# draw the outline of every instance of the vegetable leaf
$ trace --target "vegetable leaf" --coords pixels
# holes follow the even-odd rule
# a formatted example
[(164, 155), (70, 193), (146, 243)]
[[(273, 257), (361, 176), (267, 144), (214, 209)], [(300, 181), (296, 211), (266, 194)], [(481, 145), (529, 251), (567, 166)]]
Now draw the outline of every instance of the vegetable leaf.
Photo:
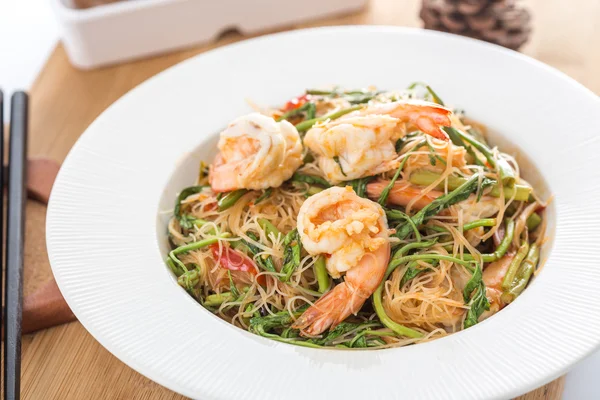
[(347, 182), (347, 184), (351, 185), (356, 194), (361, 197), (366, 198), (367, 198), (367, 184), (375, 178), (371, 176), (369, 177), (365, 177), (353, 180)]
[(266, 199), (271, 196), (272, 192), (272, 188), (269, 188), (263, 191), (263, 192), (254, 202), (255, 205)]
[[(409, 265), (404, 274), (400, 283), (400, 287), (402, 287), (408, 282), (416, 277), (422, 273), (431, 271), (431, 268), (419, 268), (417, 262), (413, 262), (409, 264)], [(434, 260), (432, 263), (434, 266), (438, 264), (440, 260)]]
[(194, 222), (198, 221), (197, 220), (196, 218), (188, 214), (184, 214), (179, 217), (179, 223), (182, 229), (190, 229), (194, 226)]
[(316, 105), (312, 102), (306, 102), (301, 106), (285, 113), (276, 120), (279, 121), (286, 120), (291, 117), (299, 115), (305, 112), (305, 119), (309, 120), (315, 118), (316, 110)]
[(249, 191), (245, 189), (239, 189), (234, 191), (229, 192), (221, 197), (218, 201), (217, 205), (219, 211), (223, 211), (231, 207), (244, 195)]
[(202, 191), (206, 186), (204, 185), (194, 186), (188, 187), (182, 190), (178, 196), (176, 202), (174, 209), (174, 216), (179, 219), (180, 224), (182, 228), (187, 229), (191, 229), (191, 224), (189, 221), (188, 217), (184, 217), (181, 213), (181, 209), (182, 207), (181, 202), (191, 195), (196, 194)]
[(468, 302), (471, 297), (471, 295), (475, 288), (479, 287), (482, 281), (482, 273), (481, 269), (477, 263), (474, 271), (472, 276), (463, 289), (463, 293), (464, 301)]
[(231, 276), (231, 271), (227, 271), (228, 273), (229, 282), (230, 286), (230, 291), (235, 299), (239, 298), (240, 294), (238, 290), (233, 281), (232, 274)]
[(281, 272), (285, 275), (280, 279), (284, 282), (288, 281), (290, 277), (294, 271), (300, 264), (300, 252), (301, 248), (300, 241), (300, 237), (296, 228), (287, 234), (284, 239), (284, 246), (285, 244), (284, 253), (283, 266)]
[(480, 286), (476, 291), (470, 302), (470, 308), (465, 319), (464, 324), (465, 329), (470, 327), (478, 323), (479, 317), (486, 311), (490, 309), (490, 305), (485, 294), (485, 286), (482, 282)]
[(416, 88), (417, 87), (421, 87), (425, 88), (435, 103), (439, 104), (439, 105), (443, 106), (445, 105), (443, 101), (442, 100), (430, 86), (425, 83), (416, 81), (409, 85), (407, 89), (411, 90)]
[(315, 340), (315, 343), (322, 345), (326, 344), (347, 333), (359, 327), (361, 324), (354, 323), (348, 322), (342, 322), (333, 329), (329, 331), (329, 332), (325, 337), (321, 339)]
[(352, 348), (366, 348), (367, 346), (366, 338), (363, 336), (360, 337), (360, 338), (353, 343)]
[[(293, 317), (289, 313), (286, 309), (277, 313), (273, 315), (268, 315), (264, 317), (254, 317), (250, 319), (250, 327), (256, 327), (260, 326), (266, 331), (276, 328), (281, 328), (290, 326), (294, 321)], [(299, 316), (308, 308), (308, 304), (297, 309), (293, 314), (294, 318)]]
[[(257, 257), (257, 254), (261, 253), (261, 249), (249, 242), (244, 240), (244, 242), (254, 257), (254, 258), (258, 265), (262, 267), (265, 270), (271, 272), (276, 272), (275, 266), (273, 260), (271, 256), (264, 257), (261, 255)], [(259, 242), (258, 238), (253, 232), (247, 232), (248, 236), (253, 240)]]
[(490, 306), (489, 302), (485, 294), (486, 292), (486, 288), (482, 276), (482, 272), (479, 264), (477, 264), (471, 278), (467, 283), (463, 291), (464, 302), (469, 304), (470, 308), (464, 322), (464, 329), (468, 328), (478, 323), (478, 319), (482, 315), (484, 311), (489, 310)]
[[(418, 213), (411, 217), (412, 222), (417, 226), (421, 225), (426, 219), (437, 214), (450, 206), (468, 198), (470, 194), (477, 190), (480, 176), (477, 173), (453, 191), (445, 195), (438, 197), (429, 204), (420, 210)], [(397, 227), (395, 236), (402, 240), (409, 236), (413, 229), (411, 225), (407, 221)], [(482, 178), (485, 180), (488, 178)]]
[(483, 179), (480, 183), (478, 188), (477, 191), (477, 197), (476, 202), (479, 202), (482, 196), (485, 189), (494, 185), (495, 183), (496, 182), (490, 179)]
[(331, 186), (326, 180), (322, 178), (317, 176), (304, 174), (300, 173), (294, 173), (292, 176), (291, 181), (294, 182), (300, 182), (310, 184), (324, 186), (322, 187), (328, 188)]
[(476, 165), (484, 166), (484, 164), (479, 158), (471, 146), (466, 145), (458, 131), (452, 127), (441, 127), (449, 137), (454, 145), (464, 147), (469, 155), (473, 158)]

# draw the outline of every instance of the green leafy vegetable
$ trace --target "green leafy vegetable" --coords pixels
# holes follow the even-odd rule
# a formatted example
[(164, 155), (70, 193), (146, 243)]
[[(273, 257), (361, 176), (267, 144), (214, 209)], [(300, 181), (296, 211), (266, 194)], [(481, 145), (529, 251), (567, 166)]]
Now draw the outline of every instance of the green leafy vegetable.
[(265, 189), (262, 193), (254, 202), (255, 205), (270, 197), (272, 193), (272, 188)]
[[(496, 261), (503, 257), (507, 251), (513, 239), (514, 234), (514, 230), (515, 224), (513, 220), (506, 220), (506, 227), (505, 234), (502, 240), (494, 252), (489, 254), (481, 254), (481, 260), (484, 262), (491, 262)], [(471, 254), (464, 254), (462, 258), (469, 261), (476, 260)]]
[[(506, 199), (510, 199), (514, 197), (514, 201), (528, 201), (530, 195), (532, 191), (532, 187), (516, 184), (511, 188), (507, 187), (501, 188), (495, 180), (489, 180), (491, 189), (489, 195), (495, 197), (499, 197), (502, 193)], [(421, 186), (428, 186), (437, 180), (440, 176), (438, 173), (426, 170), (417, 170), (410, 175), (409, 180), (413, 184)], [(450, 175), (447, 179), (448, 190), (453, 190), (457, 188), (465, 182), (466, 182), (466, 178), (454, 175)], [(437, 187), (438, 189), (443, 190), (445, 185), (442, 181)]]
[(469, 155), (473, 158), (475, 164), (478, 165), (483, 166), (484, 164), (479, 158), (471, 146), (466, 145), (462, 139), (459, 133), (455, 128), (451, 127), (441, 127), (448, 135), (453, 144), (457, 146), (464, 147)]
[(331, 186), (326, 180), (320, 177), (296, 172), (292, 175), (291, 182), (297, 182), (306, 183), (310, 185), (319, 185), (328, 188)]
[(238, 290), (233, 281), (232, 274), (231, 276), (231, 271), (228, 270), (228, 275), (230, 287), (230, 291), (233, 297), (235, 298), (239, 298), (240, 294)]
[(426, 85), (426, 88), (428, 92), (429, 92), (433, 99), (436, 103), (443, 106), (445, 105), (441, 98), (439, 97), (429, 85)]
[(532, 232), (541, 224), (542, 220), (541, 216), (538, 213), (534, 212), (527, 218), (526, 223), (526, 225), (529, 232)]
[(286, 120), (290, 118), (304, 113), (307, 120), (314, 119), (316, 112), (316, 105), (312, 102), (306, 102), (301, 106), (285, 113), (276, 120), (279, 121)]
[(188, 271), (180, 275), (177, 280), (178, 284), (182, 287), (189, 293), (193, 295), (193, 292), (200, 279), (200, 272), (199, 267), (195, 264), (195, 268)]
[(389, 221), (404, 221), (409, 224), (413, 231), (415, 235), (417, 242), (421, 242), (421, 236), (417, 226), (416, 225), (409, 215), (397, 209), (385, 209), (386, 215)]
[(228, 193), (224, 195), (219, 199), (217, 204), (219, 211), (223, 211), (231, 207), (244, 195), (248, 192), (246, 189), (240, 189)]
[(265, 218), (259, 218), (258, 221), (259, 226), (264, 230), (265, 234), (269, 239), (273, 240), (277, 239), (280, 234), (280, 232), (270, 221)]
[(501, 286), (504, 291), (508, 291), (513, 287), (516, 276), (518, 271), (521, 264), (528, 254), (529, 250), (529, 243), (525, 240), (523, 240), (520, 245), (515, 256), (511, 262), (503, 279)]
[(380, 92), (375, 91), (357, 90), (341, 91), (336, 89), (330, 90), (307, 89), (305, 94), (314, 95), (318, 95), (331, 97), (335, 98), (342, 97), (352, 104), (358, 104), (365, 103), (377, 96)]
[[(478, 187), (480, 176), (476, 174), (460, 186), (448, 194), (438, 197), (419, 211), (418, 213), (411, 217), (412, 222), (417, 226), (421, 225), (425, 220), (427, 218), (436, 215), (444, 209), (468, 198), (470, 194), (476, 191)], [(409, 236), (413, 229), (411, 224), (406, 222), (397, 226), (395, 236), (400, 239), (404, 239)], [(481, 178), (485, 180), (486, 178)]]
[(515, 183), (515, 172), (505, 159), (500, 157), (496, 161), (493, 151), (486, 145), (478, 141), (469, 135), (457, 129), (453, 128), (463, 141), (469, 143), (481, 153), (483, 154), (492, 168), (498, 170), (503, 184), (508, 187), (513, 187)]
[(314, 271), (317, 279), (318, 285), (318, 291), (321, 293), (325, 293), (329, 287), (330, 283), (329, 275), (326, 266), (326, 262), (325, 257), (321, 255), (317, 259), (314, 264)]
[(296, 228), (287, 234), (284, 239), (284, 253), (283, 266), (281, 271), (284, 275), (281, 280), (284, 282), (287, 282), (292, 274), (300, 264), (301, 259), (300, 255), (301, 251), (300, 237)]
[(294, 318), (299, 316), (309, 307), (305, 306), (301, 311), (299, 310), (291, 315), (286, 311), (281, 311), (273, 315), (269, 315), (262, 317), (255, 317), (251, 318), (250, 323), (251, 327), (260, 325), (264, 327), (266, 331), (276, 328), (288, 327), (290, 325), (294, 322)]
[(314, 340), (314, 342), (320, 345), (325, 345), (332, 344), (333, 341), (338, 338), (354, 331), (354, 332), (359, 333), (360, 331), (382, 326), (376, 322), (369, 321), (361, 323), (346, 322), (342, 322), (332, 329), (328, 333), (324, 338)]
[(184, 263), (180, 261), (177, 257), (177, 255), (185, 253), (205, 247), (215, 243), (221, 238), (226, 238), (231, 235), (227, 232), (210, 238), (180, 246), (174, 249), (169, 252), (169, 257), (170, 261), (167, 260), (167, 264), (171, 267), (171, 269), (184, 271), (181, 273), (188, 272), (188, 270)]
[(479, 202), (486, 188), (493, 186), (496, 182), (494, 180), (488, 179), (484, 179), (479, 182), (477, 190), (477, 197), (476, 202)]
[(467, 223), (464, 224), (462, 230), (465, 231), (478, 228), (481, 227), (492, 227), (496, 225), (496, 219), (492, 218), (487, 218), (485, 219), (481, 219), (477, 220)]
[(412, 153), (416, 151), (421, 147), (428, 143), (426, 139), (418, 144), (408, 152), (406, 153), (405, 157), (400, 164), (393, 177), (390, 181), (386, 186), (380, 195), (378, 202), (382, 207), (386, 205), (389, 194), (403, 169), (405, 165)]
[(465, 286), (463, 290), (463, 296), (465, 303), (469, 301), (474, 290), (479, 286), (482, 281), (482, 273), (481, 269), (477, 263), (474, 271), (472, 276)]
[(464, 322), (464, 329), (468, 328), (478, 323), (479, 318), (483, 313), (484, 311), (489, 310), (490, 305), (485, 294), (486, 288), (482, 276), (482, 272), (479, 264), (476, 264), (472, 277), (470, 279), (467, 283), (463, 291), (464, 300), (470, 307)]
[(296, 129), (300, 132), (308, 131), (312, 126), (318, 122), (329, 120), (333, 120), (338, 118), (349, 113), (363, 108), (363, 105), (357, 105), (341, 110), (335, 112), (321, 117), (306, 120), (296, 125)]
[(540, 255), (540, 248), (534, 242), (530, 247), (529, 251), (525, 259), (521, 265), (509, 289), (503, 293), (502, 298), (508, 303), (512, 302), (515, 298), (519, 296), (525, 288), (530, 280), (538, 264)]
[(444, 107), (444, 103), (441, 99), (434, 91), (430, 86), (425, 83), (421, 82), (413, 82), (413, 83), (409, 85), (407, 89), (411, 90), (414, 89), (419, 86), (425, 88), (430, 95), (434, 102)]
[(204, 300), (203, 305), (209, 307), (215, 307), (219, 306), (225, 302), (229, 302), (234, 300), (235, 296), (230, 292), (221, 292), (223, 293), (208, 295)]
[(357, 179), (356, 179), (346, 182), (346, 184), (350, 185), (358, 196), (365, 198), (367, 198), (367, 184), (375, 178), (371, 176), (369, 177), (365, 177)]
[(490, 309), (490, 305), (485, 294), (485, 286), (482, 281), (480, 286), (476, 290), (475, 294), (471, 299), (469, 303), (470, 308), (468, 312), (463, 325), (465, 329), (470, 327), (478, 323), (479, 317), (486, 311)]
[[(277, 272), (273, 261), (272, 257), (269, 255), (265, 257), (262, 255), (258, 255), (263, 251), (252, 243), (248, 241), (244, 240), (243, 242), (248, 248), (254, 259), (259, 266), (264, 270), (271, 272)], [(259, 242), (259, 238), (252, 232), (248, 232), (247, 234), (253, 241)]]
[(194, 186), (188, 187), (182, 190), (178, 196), (175, 204), (174, 211), (174, 216), (179, 219), (180, 226), (184, 229), (191, 229), (193, 225), (193, 217), (191, 217), (186, 214), (182, 214), (181, 209), (182, 205), (181, 202), (191, 195), (199, 193), (207, 186), (204, 185)]
[[(408, 266), (404, 274), (400, 283), (401, 288), (402, 287), (408, 282), (416, 277), (422, 273), (426, 272), (431, 271), (431, 268), (419, 268), (419, 266), (418, 262), (411, 262)], [(439, 263), (436, 259), (435, 264)]]
[(425, 140), (424, 144), (428, 147), (429, 151), (429, 158), (431, 166), (435, 166), (438, 160), (439, 161), (444, 165), (447, 165), (446, 160), (445, 160), (440, 156), (437, 153), (431, 144), (428, 140)]

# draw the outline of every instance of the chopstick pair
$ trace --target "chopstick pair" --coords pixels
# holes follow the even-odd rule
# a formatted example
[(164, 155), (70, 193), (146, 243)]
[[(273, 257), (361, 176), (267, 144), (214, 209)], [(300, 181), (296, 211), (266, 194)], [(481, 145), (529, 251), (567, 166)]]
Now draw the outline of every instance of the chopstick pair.
[[(21, 332), (23, 293), (23, 270), (25, 219), (27, 148), (28, 122), (28, 95), (23, 92), (15, 92), (11, 99), (11, 110), (9, 136), (8, 182), (5, 182), (4, 176), (0, 173), (0, 200), (4, 203), (5, 189), (7, 185), (7, 192), (6, 235), (4, 235), (4, 210), (0, 207), (0, 243), (5, 239), (5, 255), (0, 249), (0, 259), (5, 267), (5, 315), (3, 315), (3, 322), (5, 333), (4, 342), (4, 400), (15, 400), (20, 398), (21, 354)], [(3, 95), (0, 90), (0, 132), (4, 132), (3, 108)], [(4, 165), (4, 140), (0, 140), (0, 165)], [(0, 273), (0, 291), (3, 288)]]

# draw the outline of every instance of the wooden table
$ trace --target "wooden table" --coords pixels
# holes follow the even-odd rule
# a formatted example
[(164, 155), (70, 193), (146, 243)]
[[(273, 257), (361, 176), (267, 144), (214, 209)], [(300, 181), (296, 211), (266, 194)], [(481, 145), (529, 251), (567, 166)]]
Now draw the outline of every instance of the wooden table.
[[(217, 43), (157, 57), (93, 71), (79, 71), (69, 64), (63, 47), (58, 44), (31, 90), (32, 109), (31, 122), (30, 155), (48, 156), (62, 162), (75, 141), (91, 122), (108, 106), (132, 88), (165, 68), (209, 49), (243, 39), (240, 35), (233, 34), (220, 39)], [(182, 397), (154, 383), (132, 370), (109, 353), (77, 322), (23, 337), (22, 392), (25, 399), (178, 399)], [(527, 2), (534, 15), (534, 35), (523, 52), (554, 66), (578, 80), (596, 93), (600, 93), (600, 50), (597, 46), (600, 41), (600, 29), (595, 22), (600, 21), (600, 0), (576, 0), (566, 5), (562, 0), (532, 0)], [(323, 25), (350, 24), (375, 24), (419, 26), (418, 11), (420, 2), (415, 0), (372, 0), (369, 7), (361, 13), (299, 25), (293, 28)], [(26, 293), (31, 292), (50, 276), (44, 241), (44, 207), (30, 202), (28, 209), (26, 245)], [(522, 399), (559, 399), (564, 383), (564, 377), (526, 395)]]

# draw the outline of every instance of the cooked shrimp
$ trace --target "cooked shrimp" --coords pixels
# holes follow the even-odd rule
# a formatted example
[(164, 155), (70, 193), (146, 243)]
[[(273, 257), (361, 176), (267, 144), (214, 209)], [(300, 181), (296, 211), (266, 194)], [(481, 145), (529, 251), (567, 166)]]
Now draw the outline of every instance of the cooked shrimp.
[(409, 101), (389, 103), (375, 104), (338, 119), (318, 124), (307, 132), (303, 142), (316, 154), (319, 166), (331, 182), (345, 181), (378, 174), (396, 168), (398, 164), (398, 155), (395, 149), (395, 142), (407, 133), (406, 123), (411, 124), (437, 139), (448, 140), (440, 126), (450, 126), (450, 110), (432, 103)]
[[(399, 205), (405, 207), (414, 200), (413, 207), (417, 209), (421, 209), (443, 194), (443, 192), (436, 190), (432, 190), (426, 193), (423, 193), (423, 189), (408, 182), (403, 180), (397, 180), (389, 193), (387, 201), (390, 204)], [(385, 180), (378, 180), (367, 184), (367, 194), (369, 198), (377, 200), (389, 182)]]
[(337, 325), (349, 316), (358, 312), (366, 300), (375, 290), (382, 280), (389, 258), (390, 247), (387, 221), (384, 210), (376, 203), (357, 196), (351, 188), (333, 187), (308, 198), (303, 204), (298, 215), (298, 228), (303, 246), (311, 255), (328, 254), (326, 263), (329, 274), (337, 279), (345, 272), (344, 282), (337, 285), (300, 316), (293, 326), (308, 335), (317, 335), (329, 328)]
[(396, 119), (383, 115), (373, 115), (369, 116), (356, 116), (335, 120), (308, 130), (303, 143), (316, 154), (319, 166), (329, 181), (334, 182), (349, 180), (384, 172), (386, 168), (381, 170), (380, 166), (397, 158), (394, 144), (399, 135)]
[(451, 111), (448, 109), (435, 103), (417, 100), (405, 100), (388, 103), (377, 103), (369, 106), (358, 113), (365, 115), (388, 115), (399, 120), (399, 122), (411, 124), (418, 129), (439, 140), (448, 141), (448, 137), (440, 126), (451, 126)]
[(212, 190), (216, 192), (222, 192), (240, 189), (263, 189), (280, 186), (283, 182), (291, 177), (294, 172), (302, 163), (302, 144), (298, 133), (294, 126), (286, 121), (277, 122), (273, 119), (258, 113), (253, 113), (235, 119), (220, 135), (220, 139), (218, 144), (219, 152), (210, 168), (209, 179)]
[[(408, 203), (414, 200), (413, 207), (417, 209), (423, 208), (444, 193), (438, 190), (431, 190), (425, 193), (422, 188), (404, 180), (397, 180), (389, 193), (387, 203), (406, 207)], [(446, 213), (457, 217), (461, 210), (464, 214), (464, 223), (471, 222), (483, 218), (488, 218), (497, 214), (499, 210), (498, 199), (490, 196), (483, 196), (478, 200), (476, 195), (471, 195), (469, 198), (450, 207)], [(367, 194), (369, 198), (378, 199), (385, 188), (390, 182), (386, 180), (378, 180), (367, 184)]]
[(494, 314), (504, 307), (507, 304), (501, 299), (502, 292), (501, 283), (509, 267), (511, 262), (515, 256), (514, 252), (510, 253), (508, 253), (498, 260), (489, 264), (484, 270), (482, 275), (483, 281), (486, 287), (486, 296), (490, 303), (490, 310), (486, 312), (482, 315), (482, 320)]

